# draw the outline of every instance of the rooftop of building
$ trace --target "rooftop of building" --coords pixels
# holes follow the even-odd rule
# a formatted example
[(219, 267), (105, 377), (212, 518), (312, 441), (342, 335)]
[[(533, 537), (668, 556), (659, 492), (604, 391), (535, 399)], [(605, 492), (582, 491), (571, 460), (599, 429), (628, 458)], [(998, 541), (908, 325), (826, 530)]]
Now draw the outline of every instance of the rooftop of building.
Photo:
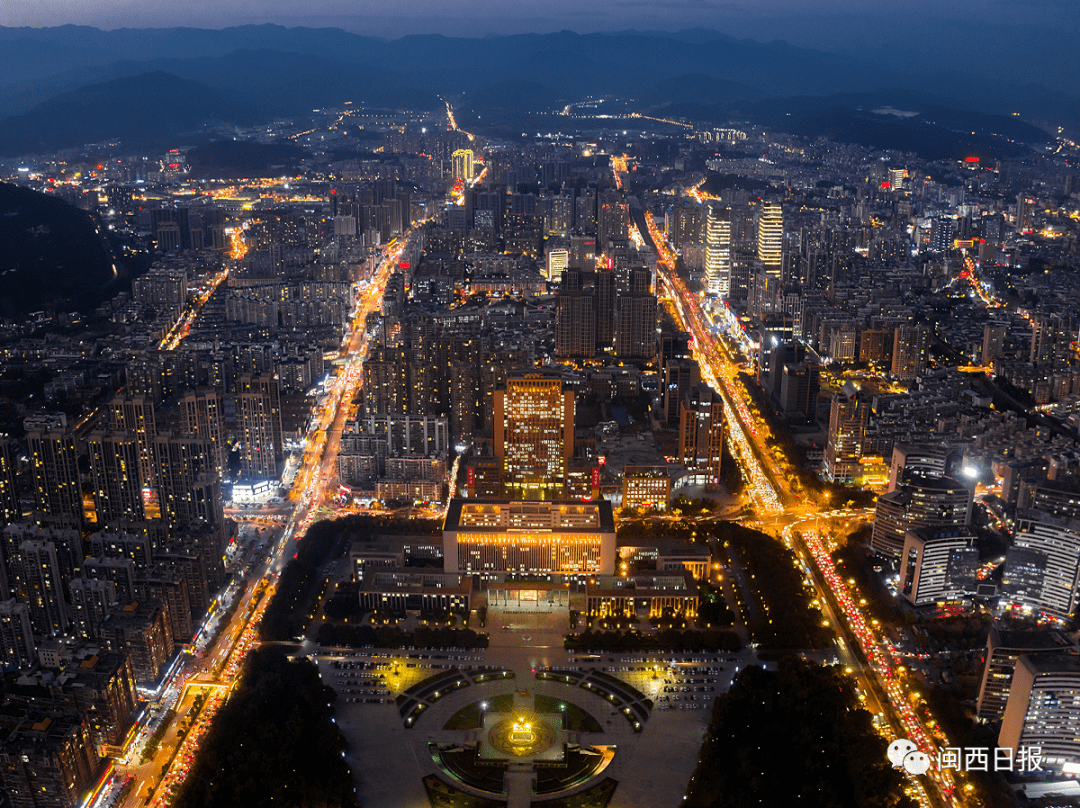
[(994, 649), (1007, 649), (1021, 651), (1032, 651), (1062, 649), (1075, 646), (1076, 642), (1060, 631), (1009, 630), (992, 626), (988, 639), (988, 645)]
[(573, 500), (531, 501), (508, 500), (451, 499), (444, 524), (444, 531), (457, 531), (461, 530), (503, 532), (510, 530), (557, 530), (564, 532), (615, 533), (613, 512), (610, 501), (603, 499), (589, 501)]
[(1025, 654), (1020, 656), (1018, 663), (1023, 665), (1035, 675), (1054, 674), (1073, 674), (1080, 675), (1080, 654), (1062, 652), (1060, 653), (1034, 654)]

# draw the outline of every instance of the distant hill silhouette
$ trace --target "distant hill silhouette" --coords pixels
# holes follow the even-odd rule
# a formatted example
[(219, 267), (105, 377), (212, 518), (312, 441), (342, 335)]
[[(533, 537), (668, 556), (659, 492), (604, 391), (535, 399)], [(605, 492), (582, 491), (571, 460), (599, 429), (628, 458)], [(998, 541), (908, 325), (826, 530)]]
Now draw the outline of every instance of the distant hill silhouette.
[(253, 112), (199, 83), (160, 71), (117, 79), (55, 96), (26, 113), (0, 121), (0, 155), (48, 153), (89, 143), (115, 139), (134, 146), (168, 143), (179, 134), (190, 132), (205, 124), (215, 122), (244, 123), (253, 120)]
[[(376, 107), (438, 111), (443, 97), (453, 99), (462, 126), (481, 132), (537, 131), (529, 117), (587, 97), (609, 97), (623, 108), (707, 121), (748, 120), (808, 135), (834, 133), (839, 140), (950, 156), (962, 148), (1005, 157), (1023, 149), (1012, 141), (1031, 144), (1046, 136), (1016, 118), (985, 114), (1002, 108), (989, 94), (965, 92), (961, 99), (928, 93), (925, 88), (962, 87), (921, 73), (918, 61), (892, 68), (778, 42), (739, 40), (705, 28), (678, 32), (556, 33), (464, 38), (422, 34), (389, 41), (340, 30), (259, 25), (210, 30), (191, 28), (105, 31), (78, 26), (44, 29), (0, 28), (0, 107), (23, 113), (0, 121), (0, 155), (31, 153), (113, 138), (157, 144), (162, 136), (197, 131), (206, 123), (240, 123), (304, 114), (315, 108), (352, 102)], [(1006, 96), (1030, 99), (1029, 108), (1074, 115), (1080, 91), (1012, 88)], [(874, 113), (883, 106), (922, 114), (908, 118)], [(983, 112), (962, 112), (972, 105)]]
[[(924, 112), (908, 117), (840, 107), (832, 107), (776, 116), (763, 122), (775, 129), (806, 137), (823, 137), (840, 142), (857, 144), (876, 149), (911, 152), (928, 159), (956, 159), (976, 155), (984, 159), (1019, 156), (1030, 151), (1024, 144), (992, 133), (993, 124), (984, 119), (988, 116), (972, 117), (971, 113), (940, 109), (933, 113)], [(1031, 131), (1013, 131), (1036, 142), (1047, 140), (1046, 133), (1028, 126)], [(943, 125), (937, 121), (947, 121), (949, 125)], [(966, 120), (967, 126), (958, 125)]]
[(0, 183), (0, 316), (15, 317), (44, 308), (88, 310), (110, 294), (117, 279), (117, 262), (106, 239), (91, 216), (61, 199), (10, 184)]
[(295, 167), (305, 155), (305, 150), (291, 144), (263, 144), (246, 141), (215, 141), (190, 150), (185, 154), (193, 176), (200, 178), (220, 178), (265, 176), (267, 171), (276, 167)]

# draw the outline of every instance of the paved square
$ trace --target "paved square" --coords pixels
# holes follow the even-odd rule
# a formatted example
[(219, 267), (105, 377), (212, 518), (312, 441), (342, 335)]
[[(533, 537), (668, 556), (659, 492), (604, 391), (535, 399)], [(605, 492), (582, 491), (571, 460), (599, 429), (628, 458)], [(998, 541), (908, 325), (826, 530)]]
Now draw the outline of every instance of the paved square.
[[(675, 808), (681, 804), (711, 714), (712, 700), (727, 689), (738, 668), (757, 662), (753, 651), (711, 654), (572, 654), (561, 647), (569, 623), (565, 613), (512, 613), (490, 610), (486, 629), (492, 642), (488, 650), (434, 650), (384, 651), (368, 649), (342, 654), (319, 654), (317, 660), (323, 681), (337, 690), (336, 718), (348, 742), (346, 758), (357, 777), (360, 802), (367, 808), (423, 808), (429, 804), (421, 780), (431, 773), (448, 779), (430, 755), (429, 743), (472, 743), (480, 732), (443, 730), (448, 719), (467, 705), (523, 690), (572, 702), (596, 717), (602, 733), (568, 732), (568, 742), (586, 745), (615, 745), (616, 754), (602, 774), (619, 781), (610, 808)], [(410, 729), (395, 699), (412, 686), (455, 667), (464, 674), (468, 684), (447, 690), (420, 688), (404, 709), (422, 705)], [(654, 703), (651, 710), (638, 702), (613, 704), (603, 693), (607, 675), (632, 686)], [(598, 689), (535, 678), (541, 668), (571, 671), (576, 683), (591, 671), (602, 675), (588, 678)], [(509, 808), (528, 803), (517, 777), (506, 776), (505, 784), (514, 786)], [(476, 681), (486, 668), (513, 671), (514, 678)], [(634, 731), (637, 710), (645, 714), (640, 733)], [(563, 793), (587, 789), (587, 784)]]

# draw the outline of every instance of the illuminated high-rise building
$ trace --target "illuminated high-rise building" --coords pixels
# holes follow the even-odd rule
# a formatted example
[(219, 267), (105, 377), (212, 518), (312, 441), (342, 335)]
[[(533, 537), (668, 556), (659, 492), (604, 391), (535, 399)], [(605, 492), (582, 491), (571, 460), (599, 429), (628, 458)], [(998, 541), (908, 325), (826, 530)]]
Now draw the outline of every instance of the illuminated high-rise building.
[(243, 438), (241, 453), (242, 471), (248, 478), (275, 479), (281, 474), (280, 462), (283, 452), (279, 380), (275, 376), (264, 374), (241, 376), (238, 382), (237, 407)]
[(222, 416), (222, 404), (220, 395), (215, 388), (201, 388), (184, 394), (180, 399), (181, 431), (186, 434), (197, 436), (212, 441), (214, 464), (222, 478), (226, 472), (226, 452), (221, 422)]
[(730, 293), (731, 255), (731, 209), (711, 205), (707, 219), (706, 234), (705, 269), (707, 288), (710, 295), (728, 298)]
[(757, 257), (768, 275), (779, 277), (782, 273), (784, 240), (784, 227), (782, 205), (778, 202), (762, 201), (758, 211), (757, 228)]
[(930, 325), (921, 324), (904, 324), (895, 328), (892, 357), (892, 375), (901, 380), (911, 380), (923, 374), (926, 369), (932, 332)]
[(456, 180), (461, 180), (465, 183), (470, 183), (474, 178), (474, 154), (472, 150), (468, 149), (458, 149), (452, 153), (452, 164), (453, 178)]
[(705, 471), (714, 479), (719, 478), (723, 449), (725, 418), (722, 399), (706, 386), (694, 385), (687, 390), (680, 402), (679, 409), (679, 461), (683, 468)]
[(1078, 582), (1080, 578), (1080, 520), (1056, 516), (1032, 510), (1018, 510), (1013, 545), (1007, 550), (1001, 590), (1003, 603), (1036, 613), (1067, 619), (1074, 614), (1080, 601)]
[(842, 390), (834, 394), (831, 401), (830, 421), (824, 460), (826, 472), (831, 479), (838, 482), (851, 482), (861, 455), (869, 417), (870, 401), (850, 381)]
[(155, 454), (157, 465), (155, 478), (162, 516), (172, 532), (199, 521), (209, 525), (220, 525), (223, 519), (219, 478), (213, 460), (213, 446), (210, 441), (197, 436), (175, 436), (166, 434), (158, 436), (155, 442)]
[(153, 456), (153, 440), (156, 433), (155, 412), (153, 400), (145, 396), (130, 396), (118, 395), (108, 402), (106, 410), (106, 425), (109, 430), (128, 433), (137, 439), (139, 450), (139, 461), (141, 480), (148, 483), (153, 480), (154, 461)]
[(961, 529), (970, 524), (974, 491), (957, 480), (947, 477), (921, 477), (878, 497), (870, 542), (871, 550), (884, 555), (901, 557), (907, 532), (919, 528), (954, 528)]
[(93, 484), (93, 494), (96, 518), (99, 525), (115, 520), (139, 521), (145, 518), (144, 504), (142, 494), (143, 483), (140, 468), (140, 450), (138, 438), (132, 434), (115, 431), (91, 433), (87, 440)]
[(514, 497), (525, 499), (555, 499), (561, 496), (565, 483), (567, 462), (574, 450), (575, 400), (573, 390), (563, 390), (561, 379), (529, 374), (523, 377), (507, 378), (505, 390), (496, 390), (494, 398), (494, 454), (501, 461), (505, 486)]
[(27, 418), (25, 424), (31, 467), (31, 473), (36, 509), (39, 514), (71, 520), (72, 525), (82, 525), (84, 513), (81, 492), (75, 440), (63, 414)]
[(1080, 655), (1068, 653), (1046, 653), (1042, 654), (1023, 654), (1017, 659), (998, 738), (998, 749), (1012, 749), (1014, 760), (1018, 760), (1023, 751), (1038, 747), (1041, 769), (1060, 771), (1065, 764), (1080, 764)]
[(555, 282), (561, 282), (564, 271), (568, 268), (569, 262), (569, 251), (565, 248), (548, 250), (546, 257), (546, 271), (545, 276), (548, 281)]

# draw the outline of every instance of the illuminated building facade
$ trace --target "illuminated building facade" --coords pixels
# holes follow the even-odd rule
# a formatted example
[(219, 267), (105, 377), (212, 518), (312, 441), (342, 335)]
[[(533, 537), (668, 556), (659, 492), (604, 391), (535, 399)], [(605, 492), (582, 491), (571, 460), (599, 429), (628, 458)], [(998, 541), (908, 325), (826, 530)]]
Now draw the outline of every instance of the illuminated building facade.
[(729, 297), (731, 262), (731, 209), (712, 206), (709, 210), (706, 227), (705, 270), (708, 294), (725, 298)]
[(1053, 516), (1037, 511), (1018, 511), (1013, 544), (1006, 553), (1005, 569), (1002, 581), (1003, 602), (1066, 619), (1075, 612), (1077, 605), (1078, 578), (1080, 578), (1080, 520)]
[(622, 502), (623, 507), (635, 507), (642, 506), (654, 508), (663, 511), (667, 509), (671, 490), (671, 479), (665, 466), (626, 466), (623, 473)]
[(530, 502), (502, 500), (469, 500), (453, 499), (450, 504), (443, 530), (444, 570), (449, 573), (537, 573), (610, 575), (615, 572), (615, 528), (610, 502), (603, 499), (591, 502), (570, 501)]
[(758, 238), (757, 251), (757, 258), (761, 263), (765, 274), (780, 278), (783, 262), (784, 228), (782, 208), (780, 202), (763, 201), (758, 211), (757, 234)]
[(1000, 720), (1004, 714), (1017, 661), (1021, 655), (1050, 653), (1076, 650), (1075, 645), (1063, 631), (1013, 631), (1000, 629), (996, 626), (991, 626), (986, 645), (986, 659), (981, 679), (977, 703), (977, 717), (987, 721)]
[(998, 747), (1014, 749), (1014, 761), (1022, 747), (1040, 747), (1043, 769), (1059, 768), (1066, 763), (1080, 764), (1080, 655), (1062, 654), (1024, 654), (1018, 658), (998, 738)]
[(145, 518), (144, 504), (142, 496), (143, 482), (141, 468), (139, 439), (133, 434), (124, 432), (93, 432), (87, 439), (93, 485), (93, 494), (96, 517), (99, 524), (114, 520), (124, 520), (139, 521)]
[(76, 450), (74, 437), (63, 414), (26, 419), (24, 424), (26, 428), (36, 509), (41, 514), (56, 517), (69, 518), (75, 526), (83, 524), (83, 507)]
[(707, 387), (695, 385), (688, 389), (680, 403), (679, 438), (679, 463), (686, 469), (705, 471), (714, 479), (719, 477), (723, 450), (724, 426), (723, 401)]
[(496, 390), (494, 397), (494, 455), (501, 460), (504, 486), (509, 494), (524, 499), (553, 499), (561, 497), (565, 489), (566, 467), (574, 449), (575, 399), (572, 391), (562, 389), (562, 379), (546, 377), (539, 374), (529, 374), (521, 378), (508, 379), (504, 390)]
[(837, 482), (850, 483), (862, 454), (864, 438), (869, 418), (870, 402), (850, 381), (841, 391), (833, 395), (830, 413), (830, 422), (824, 459), (826, 473), (830, 479)]
[(901, 559), (899, 592), (902, 596), (916, 607), (953, 602), (969, 597), (975, 592), (976, 574), (979, 562), (978, 551), (973, 545), (975, 536), (966, 527), (939, 529), (914, 529), (906, 532)]
[(474, 154), (472, 150), (466, 149), (458, 149), (452, 153), (452, 164), (453, 178), (468, 183), (474, 179)]
[(883, 555), (900, 556), (904, 550), (905, 534), (913, 528), (947, 527), (962, 528), (970, 523), (974, 491), (955, 479), (944, 477), (939, 479), (923, 478), (879, 497), (876, 508), (870, 544), (872, 550)]

